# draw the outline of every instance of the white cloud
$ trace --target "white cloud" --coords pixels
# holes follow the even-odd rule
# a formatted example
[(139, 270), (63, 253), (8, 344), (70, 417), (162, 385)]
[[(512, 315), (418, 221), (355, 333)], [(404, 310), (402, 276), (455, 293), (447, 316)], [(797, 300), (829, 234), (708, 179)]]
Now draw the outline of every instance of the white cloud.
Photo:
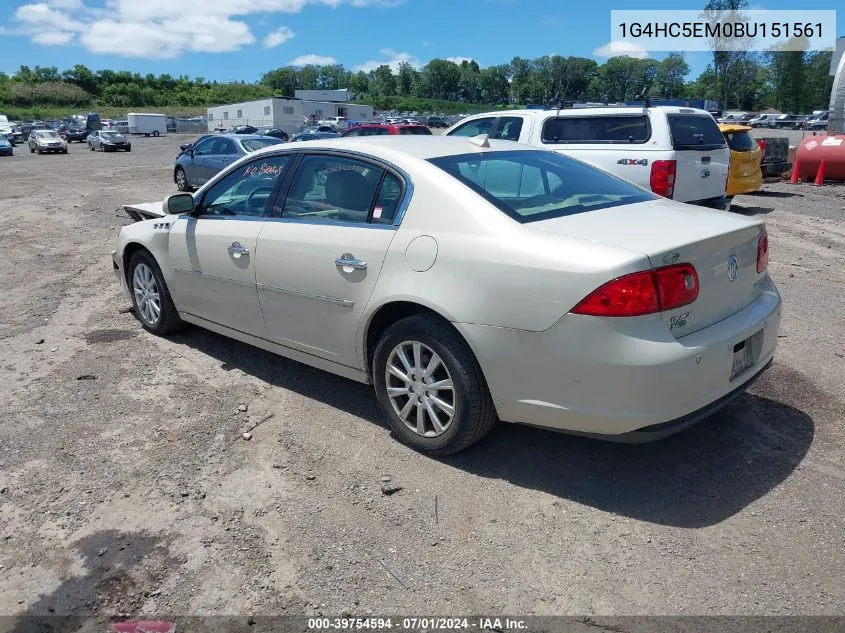
[(421, 45), (425, 47), (429, 47), (433, 45), (433, 42), (432, 42), (428, 40), (425, 40), (421, 42)]
[(289, 65), (294, 66), (319, 65), (330, 65), (338, 63), (337, 59), (331, 56), (327, 56), (314, 54), (306, 54), (295, 58), (289, 62)]
[[(182, 0), (178, 3), (173, 0), (105, 0), (105, 6), (95, 6), (95, 0), (41, 0), (23, 4), (14, 12), (14, 28), (4, 30), (5, 34), (31, 37), (33, 42), (44, 45), (57, 45), (78, 42), (91, 52), (154, 59), (173, 59), (185, 52), (230, 52), (255, 43), (256, 39), (247, 23), (237, 18), (254, 14), (297, 13), (309, 4), (333, 8), (344, 4), (355, 7), (391, 7), (399, 5), (395, 0)], [(286, 27), (282, 27), (264, 37), (263, 44), (269, 48), (279, 46), (295, 34)]]
[(399, 73), (399, 67), (403, 62), (407, 62), (414, 68), (419, 69), (422, 65), (419, 59), (409, 53), (403, 52), (398, 52), (392, 49), (386, 48), (378, 52), (387, 59), (381, 60), (370, 60), (354, 67), (354, 71), (359, 71), (370, 72), (375, 70), (380, 66), (385, 65), (389, 66), (394, 74)]
[(74, 33), (58, 31), (46, 31), (36, 34), (32, 37), (32, 41), (39, 44), (49, 46), (64, 45), (70, 42), (75, 37)]
[(461, 65), (461, 63), (465, 61), (470, 62), (475, 61), (474, 58), (469, 57), (457, 56), (452, 57), (447, 57), (446, 60), (452, 62), (456, 64)]
[(646, 58), (648, 54), (645, 48), (637, 43), (629, 42), (625, 40), (616, 40), (597, 48), (593, 52), (594, 57), (607, 58), (618, 56), (628, 56), (633, 58), (642, 59)]
[(288, 41), (295, 36), (294, 32), (288, 27), (282, 27), (268, 34), (264, 39), (263, 43), (266, 48), (274, 48)]

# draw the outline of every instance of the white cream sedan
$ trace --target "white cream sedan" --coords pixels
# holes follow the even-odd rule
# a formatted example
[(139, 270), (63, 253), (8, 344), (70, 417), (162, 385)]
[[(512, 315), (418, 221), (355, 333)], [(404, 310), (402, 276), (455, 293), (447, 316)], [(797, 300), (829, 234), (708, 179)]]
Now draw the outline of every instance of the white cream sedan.
[(114, 256), (114, 270), (145, 330), (164, 335), (185, 321), (348, 378), (373, 384), (380, 407), (398, 438), (420, 451), (441, 455), (459, 451), (485, 436), (497, 419), (629, 441), (653, 440), (691, 425), (744, 391), (774, 358), (781, 313), (781, 298), (767, 273), (768, 243), (764, 224), (758, 220), (673, 202), (568, 157), (510, 142), (435, 136), (330, 140), (269, 147), (242, 158), (193, 194), (177, 194), (160, 203), (126, 207), (133, 217), (152, 217), (123, 227)]

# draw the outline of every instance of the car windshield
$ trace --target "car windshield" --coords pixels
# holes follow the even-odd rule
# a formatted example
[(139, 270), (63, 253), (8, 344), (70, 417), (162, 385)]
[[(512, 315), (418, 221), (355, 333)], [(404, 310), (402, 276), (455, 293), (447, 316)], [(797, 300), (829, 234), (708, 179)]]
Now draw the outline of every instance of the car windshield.
[(119, 137), (121, 136), (119, 132), (111, 131), (101, 131), (100, 136), (107, 139)]
[(429, 160), (486, 199), (512, 218), (523, 223), (531, 222), (657, 199), (655, 195), (645, 191), (628, 182), (580, 162), (553, 152), (520, 150), (503, 152), (483, 152), (435, 158)]
[(0, 136), (0, 147), (6, 147), (10, 146), (10, 145), (9, 141), (5, 138), (6, 137)]
[(408, 127), (399, 127), (399, 135), (432, 135), (432, 133), (427, 127), (421, 126), (412, 126)]
[(245, 151), (249, 152), (253, 152), (268, 146), (281, 143), (280, 139), (269, 137), (265, 138), (257, 139), (248, 139), (241, 141), (241, 143)]
[(59, 136), (57, 132), (53, 131), (38, 131), (37, 133), (37, 137), (40, 138), (59, 138)]

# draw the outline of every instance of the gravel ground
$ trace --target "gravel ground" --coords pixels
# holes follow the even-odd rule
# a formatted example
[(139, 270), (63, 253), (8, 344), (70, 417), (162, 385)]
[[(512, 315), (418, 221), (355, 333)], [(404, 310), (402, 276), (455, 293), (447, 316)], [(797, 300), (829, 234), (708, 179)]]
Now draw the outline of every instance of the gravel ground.
[[(113, 278), (110, 257), (126, 203), (159, 199), (174, 189), (170, 172), (180, 138), (136, 139), (132, 154), (102, 154), (74, 144), (68, 156), (35, 156), (19, 146), (13, 159), (0, 159), (0, 288), (0, 400), (5, 404), (0, 443), (0, 615), (84, 614), (455, 614), (844, 614), (845, 578), (845, 317), (841, 295), (845, 282), (845, 187), (775, 184), (756, 195), (736, 198), (737, 212), (766, 218), (771, 247), (770, 271), (785, 298), (782, 337), (774, 366), (748, 393), (715, 417), (666, 441), (644, 446), (618, 445), (500, 423), (486, 440), (462, 454), (441, 460), (421, 456), (395, 441), (384, 426), (369, 388), (193, 328), (165, 340), (142, 332)], [(402, 490), (387, 497), (379, 490), (384, 475)]]

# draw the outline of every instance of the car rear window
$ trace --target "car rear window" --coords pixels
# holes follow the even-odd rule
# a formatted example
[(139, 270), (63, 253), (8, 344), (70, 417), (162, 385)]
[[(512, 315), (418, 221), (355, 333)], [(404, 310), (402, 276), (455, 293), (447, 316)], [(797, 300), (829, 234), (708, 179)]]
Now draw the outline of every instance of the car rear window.
[(541, 139), (543, 143), (552, 144), (581, 143), (644, 143), (651, 137), (651, 131), (647, 115), (616, 115), (602, 116), (570, 116), (549, 118), (544, 122)]
[(274, 137), (266, 137), (268, 138), (256, 139), (246, 139), (240, 142), (247, 152), (252, 152), (268, 146), (281, 143), (281, 140)]
[(434, 158), (429, 161), (477, 193), (518, 222), (525, 223), (657, 199), (654, 195), (620, 178), (554, 152), (517, 150), (502, 152), (483, 152)]
[(420, 126), (399, 127), (399, 135), (433, 135), (429, 128), (420, 125)]
[(715, 120), (712, 116), (705, 114), (668, 114), (667, 118), (671, 133), (674, 149), (678, 150), (689, 149), (696, 149), (700, 150), (725, 148), (725, 140)]
[(748, 131), (738, 131), (736, 132), (726, 132), (724, 136), (731, 150), (738, 151), (752, 151), (758, 146)]

